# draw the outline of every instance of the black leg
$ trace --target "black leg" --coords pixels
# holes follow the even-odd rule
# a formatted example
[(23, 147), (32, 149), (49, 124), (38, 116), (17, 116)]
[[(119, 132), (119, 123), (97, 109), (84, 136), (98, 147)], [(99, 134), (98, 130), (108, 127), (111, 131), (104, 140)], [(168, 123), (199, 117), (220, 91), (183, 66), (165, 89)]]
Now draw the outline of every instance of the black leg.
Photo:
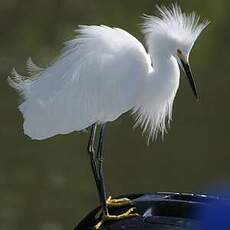
[(98, 173), (96, 162), (96, 154), (94, 148), (95, 139), (96, 133), (97, 124), (96, 123), (92, 125), (89, 139), (88, 146), (88, 151), (90, 158), (91, 166), (93, 173), (97, 188), (100, 200), (101, 200), (101, 184)]
[[(101, 125), (101, 126), (98, 145), (98, 150), (96, 156), (93, 147), (94, 147), (94, 143), (96, 132), (96, 124), (92, 126), (89, 143), (88, 148), (88, 150), (90, 154), (91, 163), (96, 183), (99, 195), (99, 196), (101, 207), (100, 211), (96, 214), (96, 215), (97, 220), (100, 216), (99, 222), (93, 227), (96, 229), (100, 229), (103, 224), (107, 221), (112, 221), (124, 219), (138, 216), (138, 213), (134, 213), (135, 208), (133, 207), (128, 210), (125, 212), (119, 215), (109, 215), (108, 207), (107, 202), (107, 198), (105, 186), (104, 173), (104, 166), (103, 168), (104, 157), (103, 144), (104, 140), (105, 128), (106, 124), (105, 123)], [(126, 200), (126, 204), (124, 205), (130, 204), (130, 202), (127, 203), (127, 198)], [(115, 203), (116, 205), (116, 200)]]
[(103, 165), (104, 157), (103, 145), (105, 129), (106, 124), (102, 124), (100, 132), (98, 148), (97, 154), (98, 166), (98, 174), (100, 182), (101, 198), (101, 204), (106, 215), (108, 215), (108, 208), (106, 202), (107, 197), (106, 192), (105, 186), (104, 173), (104, 169)]
[(91, 130), (89, 139), (88, 146), (87, 148), (89, 153), (91, 154), (92, 153), (94, 154), (95, 153), (94, 148), (95, 139), (96, 133), (97, 125), (96, 123), (91, 126)]

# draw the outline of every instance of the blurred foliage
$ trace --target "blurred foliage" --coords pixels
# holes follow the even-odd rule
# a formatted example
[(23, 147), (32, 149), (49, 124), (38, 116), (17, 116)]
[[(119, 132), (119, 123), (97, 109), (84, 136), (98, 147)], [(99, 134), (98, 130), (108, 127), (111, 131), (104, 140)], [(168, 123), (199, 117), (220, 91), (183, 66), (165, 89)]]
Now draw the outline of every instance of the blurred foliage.
[[(21, 74), (25, 73), (25, 60), (31, 55), (36, 63), (46, 66), (58, 53), (62, 46), (62, 42), (72, 38), (78, 24), (104, 24), (124, 28), (143, 41), (139, 26), (142, 13), (153, 14), (155, 10), (154, 4), (168, 4), (172, 1), (136, 0), (48, 0), (0, 0), (0, 138), (1, 142), (0, 161), (0, 229), (9, 230), (56, 230), (73, 229), (74, 224), (80, 220), (87, 212), (98, 204), (96, 191), (90, 168), (86, 147), (88, 137), (87, 133), (63, 135), (52, 138), (45, 141), (33, 141), (23, 135), (22, 126), (22, 117), (17, 109), (18, 97), (14, 91), (7, 85), (6, 78), (14, 66)], [(201, 98), (200, 102), (196, 104), (186, 80), (182, 75), (181, 86), (174, 105), (173, 120), (170, 131), (163, 142), (159, 140), (147, 147), (145, 138), (141, 136), (141, 129), (133, 132), (132, 127), (133, 121), (129, 115), (125, 115), (115, 122), (108, 125), (105, 148), (106, 164), (106, 176), (109, 193), (117, 195), (131, 192), (172, 191), (205, 192), (210, 185), (230, 181), (230, 164), (229, 141), (230, 116), (229, 101), (230, 97), (229, 82), (229, 59), (230, 47), (229, 38), (230, 34), (229, 19), (230, 0), (208, 1), (177, 1), (187, 13), (194, 10), (204, 18), (210, 19), (211, 23), (200, 37), (191, 54), (191, 62), (199, 87)]]

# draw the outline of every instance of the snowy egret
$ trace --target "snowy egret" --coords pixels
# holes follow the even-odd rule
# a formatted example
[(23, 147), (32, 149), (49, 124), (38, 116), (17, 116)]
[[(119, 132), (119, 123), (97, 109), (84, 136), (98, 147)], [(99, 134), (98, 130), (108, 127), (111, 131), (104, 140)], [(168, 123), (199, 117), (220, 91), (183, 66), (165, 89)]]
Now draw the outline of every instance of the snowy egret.
[[(183, 13), (178, 5), (174, 4), (170, 7), (157, 7), (159, 12), (158, 16), (145, 16), (142, 30), (146, 41), (147, 51), (137, 39), (127, 32), (119, 28), (113, 28), (106, 26), (80, 26), (77, 30), (78, 36), (74, 39), (65, 43), (65, 47), (61, 55), (48, 67), (44, 69), (37, 66), (29, 58), (27, 66), (30, 77), (21, 76), (14, 69), (12, 75), (9, 79), (9, 83), (22, 95), (23, 101), (19, 106), (24, 118), (24, 133), (33, 139), (42, 140), (60, 134), (65, 134), (75, 131), (79, 131), (91, 127), (91, 131), (88, 146), (88, 151), (102, 209), (102, 220), (95, 228), (99, 228), (104, 220), (115, 220), (135, 216), (134, 208), (130, 209), (125, 213), (117, 216), (110, 216), (107, 207), (126, 204), (130, 201), (126, 198), (115, 200), (107, 197), (105, 189), (103, 167), (103, 142), (106, 123), (116, 120), (122, 114), (131, 110), (136, 117), (136, 126), (142, 126), (143, 132), (148, 133), (148, 140), (154, 140), (159, 132), (163, 134), (166, 130), (167, 124), (171, 119), (172, 106), (179, 85), (180, 67), (184, 70), (196, 99), (199, 99), (189, 64), (189, 54), (194, 43), (201, 32), (207, 26), (207, 21), (199, 22), (199, 18), (195, 13), (187, 14)], [(94, 149), (97, 125), (101, 125), (97, 153)]]

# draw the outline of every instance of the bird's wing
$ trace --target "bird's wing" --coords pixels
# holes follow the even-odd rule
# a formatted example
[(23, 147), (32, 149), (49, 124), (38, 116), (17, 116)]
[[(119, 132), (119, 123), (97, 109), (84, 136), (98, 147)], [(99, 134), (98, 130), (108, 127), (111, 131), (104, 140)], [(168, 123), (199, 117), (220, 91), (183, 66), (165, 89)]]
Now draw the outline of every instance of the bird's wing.
[(14, 77), (9, 79), (11, 85), (15, 88), (22, 94), (24, 101), (19, 107), (24, 116), (24, 132), (34, 139), (44, 139), (59, 134), (68, 133), (77, 130), (81, 130), (96, 122), (104, 122), (113, 120), (123, 113), (132, 108), (135, 104), (142, 79), (149, 69), (150, 64), (149, 59), (142, 44), (135, 38), (124, 30), (105, 26), (80, 26), (77, 32), (80, 34), (73, 40), (67, 42), (61, 56), (54, 61), (48, 68), (44, 69), (38, 68), (30, 59), (28, 62), (29, 73), (32, 74), (31, 78), (22, 77), (14, 71)]

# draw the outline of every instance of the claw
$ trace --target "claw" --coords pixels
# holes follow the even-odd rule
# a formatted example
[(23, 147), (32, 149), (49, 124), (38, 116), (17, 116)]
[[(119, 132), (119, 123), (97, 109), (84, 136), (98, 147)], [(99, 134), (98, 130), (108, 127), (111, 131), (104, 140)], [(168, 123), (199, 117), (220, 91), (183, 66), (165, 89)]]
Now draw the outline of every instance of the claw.
[(139, 216), (139, 214), (135, 212), (136, 213), (132, 213), (137, 209), (134, 207), (131, 208), (125, 212), (119, 215), (105, 215), (103, 212), (102, 217), (102, 219), (96, 224), (94, 228), (97, 230), (100, 229), (100, 228), (105, 222), (110, 221), (116, 221), (129, 218), (135, 217)]
[(127, 198), (113, 199), (112, 198), (110, 195), (106, 201), (106, 204), (110, 207), (117, 207), (124, 206), (132, 204), (132, 201), (131, 200)]

